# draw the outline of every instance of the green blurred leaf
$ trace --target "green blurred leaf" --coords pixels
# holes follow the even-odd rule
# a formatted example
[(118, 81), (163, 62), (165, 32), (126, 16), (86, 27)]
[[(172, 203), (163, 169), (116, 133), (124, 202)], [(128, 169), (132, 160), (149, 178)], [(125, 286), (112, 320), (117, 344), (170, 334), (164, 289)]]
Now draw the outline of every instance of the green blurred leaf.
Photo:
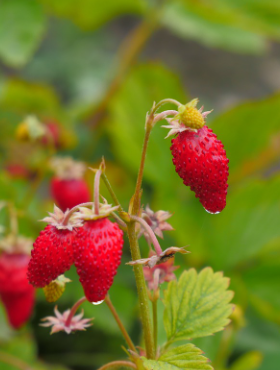
[(158, 360), (149, 360), (142, 357), (145, 368), (149, 370), (176, 370), (180, 369), (193, 370), (213, 370), (213, 367), (208, 363), (208, 359), (202, 355), (203, 352), (192, 344), (189, 343), (172, 349), (160, 356)]
[[(185, 102), (186, 98), (183, 92), (181, 83), (175, 75), (159, 64), (140, 65), (131, 72), (116, 95), (111, 101), (109, 107), (110, 115), (107, 124), (108, 133), (112, 141), (114, 153), (117, 157), (132, 173), (137, 174), (138, 168), (140, 161), (144, 133), (145, 118), (146, 112), (150, 110), (154, 101), (158, 102), (162, 99), (171, 97), (180, 101)], [(170, 140), (163, 140), (167, 130), (160, 127), (161, 121), (153, 130), (150, 139), (144, 175), (147, 180), (167, 185), (172, 183), (172, 176), (176, 176), (170, 156)], [(163, 108), (168, 110), (168, 104)]]
[(278, 249), (268, 250), (266, 255), (261, 255), (259, 260), (254, 262), (243, 274), (243, 279), (248, 291), (248, 297), (251, 303), (258, 312), (264, 317), (279, 324), (280, 324), (280, 319), (279, 315), (280, 307), (280, 298), (278, 294), (275, 294), (279, 287), (280, 279), (280, 245), (278, 240)]
[[(218, 137), (223, 143), (226, 150), (229, 161), (230, 176), (229, 179), (231, 182), (231, 174), (239, 169), (242, 164), (257, 157), (260, 152), (265, 148), (273, 144), (272, 135), (280, 133), (280, 112), (279, 108), (280, 100), (280, 95), (278, 94), (265, 99), (252, 102), (248, 102), (240, 105), (224, 113), (211, 122), (211, 126)], [(244, 145), (240, 145), (241, 139), (244, 140)], [(278, 145), (276, 141), (275, 145)]]
[(259, 53), (265, 51), (265, 39), (260, 35), (245, 29), (240, 28), (238, 22), (232, 24), (227, 22), (221, 15), (217, 21), (215, 15), (216, 7), (204, 10), (202, 2), (196, 2), (200, 5), (192, 6), (191, 2), (185, 1), (186, 2), (178, 1), (167, 2), (162, 15), (162, 24), (181, 37), (197, 40), (207, 46), (214, 47), (218, 47), (229, 50), (246, 53)]
[(144, 6), (144, 0), (138, 0), (133, 1), (127, 0), (119, 0), (117, 1), (111, 0), (103, 2), (92, 0), (80, 0), (78, 7), (76, 0), (38, 0), (43, 4), (44, 4), (48, 12), (57, 16), (69, 19), (81, 28), (89, 30), (90, 29), (94, 29), (101, 26), (102, 24), (119, 15), (128, 14), (137, 14), (142, 13)]
[(254, 179), (236, 189), (229, 194), (226, 208), (218, 215), (210, 219), (207, 228), (207, 243), (209, 251), (209, 263), (217, 269), (228, 269), (232, 268), (238, 264), (244, 265), (248, 259), (253, 257), (268, 243), (272, 240), (280, 236), (279, 222), (280, 214), (280, 201), (279, 197), (280, 175), (273, 178), (260, 180)]
[(0, 57), (9, 65), (16, 67), (22, 66), (24, 64), (29, 60), (40, 42), (42, 38), (46, 23), (45, 17), (41, 5), (35, 0), (1, 0), (0, 7)]
[(251, 351), (241, 356), (231, 365), (229, 369), (232, 370), (254, 370), (258, 369), (263, 359), (263, 354), (257, 351)]
[(199, 274), (193, 269), (184, 272), (181, 276), (178, 282), (174, 281), (170, 282), (164, 296), (165, 311), (164, 312), (164, 324), (169, 342), (180, 340), (187, 340), (194, 338), (210, 335), (223, 329), (229, 322), (228, 316), (232, 313), (233, 306), (229, 303), (233, 296), (233, 292), (227, 290), (229, 283), (229, 279), (224, 277), (221, 272), (214, 273), (211, 268), (205, 268)]
[(1, 109), (8, 111), (9, 110), (15, 114), (15, 112), (22, 114), (40, 114), (50, 116), (58, 111), (60, 107), (59, 99), (56, 93), (53, 88), (47, 85), (43, 85), (35, 83), (31, 83), (15, 79), (11, 79), (6, 82), (3, 88), (3, 91), (0, 98), (0, 105)]

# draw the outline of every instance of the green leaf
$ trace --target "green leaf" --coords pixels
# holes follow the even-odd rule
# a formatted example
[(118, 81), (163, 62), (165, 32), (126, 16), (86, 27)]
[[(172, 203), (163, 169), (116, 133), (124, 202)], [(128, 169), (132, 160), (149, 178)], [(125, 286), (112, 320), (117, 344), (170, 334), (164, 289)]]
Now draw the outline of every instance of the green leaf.
[[(265, 99), (252, 102), (246, 102), (224, 113), (211, 122), (211, 126), (218, 137), (223, 143), (229, 159), (230, 175), (242, 164), (255, 159), (260, 151), (272, 144), (272, 135), (279, 133), (279, 129), (280, 113), (279, 109), (280, 101), (280, 93)], [(245, 139), (245, 145), (240, 145), (241, 137)]]
[(1, 0), (0, 7), (0, 56), (7, 64), (15, 67), (19, 67), (25, 64), (31, 57), (41, 40), (46, 26), (46, 22), (42, 7), (36, 0)]
[(176, 370), (180, 369), (193, 370), (213, 370), (213, 367), (208, 363), (208, 359), (202, 355), (202, 351), (193, 345), (189, 343), (175, 348), (170, 350), (162, 355), (160, 357), (157, 361), (153, 360), (149, 360), (142, 357), (143, 363), (146, 369), (151, 370)]
[(38, 0), (43, 4), (44, 4), (48, 12), (57, 16), (69, 19), (83, 29), (93, 29), (101, 26), (102, 24), (119, 15), (128, 14), (137, 14), (142, 13), (144, 6), (144, 0), (136, 0), (132, 1), (128, 0), (120, 0), (116, 1), (112, 0), (108, 0), (104, 2), (84, 0), (80, 0), (78, 6), (76, 0)]
[(164, 296), (165, 311), (164, 312), (164, 324), (168, 341), (173, 342), (179, 340), (188, 340), (199, 337), (207, 336), (223, 329), (229, 322), (228, 316), (232, 313), (233, 305), (229, 303), (233, 296), (233, 292), (227, 290), (229, 283), (229, 279), (224, 277), (221, 272), (214, 273), (212, 269), (208, 267), (202, 270), (199, 274), (193, 269), (183, 272), (178, 282), (174, 281), (170, 282)]
[(9, 111), (13, 114), (17, 113), (22, 114), (40, 114), (49, 116), (58, 112), (60, 108), (59, 103), (59, 99), (56, 93), (52, 87), (35, 83), (31, 83), (21, 80), (11, 79), (4, 84), (2, 93), (0, 99), (0, 104), (1, 110)]
[[(186, 98), (179, 80), (174, 74), (160, 64), (145, 64), (133, 69), (114, 98), (111, 101), (109, 107), (110, 115), (106, 127), (112, 141), (114, 153), (123, 164), (130, 169), (132, 173), (137, 174), (137, 170), (140, 162), (142, 147), (145, 132), (144, 129), (146, 112), (150, 110), (154, 101), (158, 102), (162, 99), (171, 97), (180, 101), (185, 102)], [(162, 184), (172, 183), (172, 179), (178, 177), (174, 170), (169, 149), (170, 145), (170, 140), (163, 140), (168, 131), (159, 126), (163, 121), (157, 124), (154, 128), (150, 138), (144, 175), (147, 180)], [(168, 104), (163, 108), (168, 110)], [(169, 174), (167, 178), (166, 173)]]
[(280, 177), (279, 175), (269, 179), (252, 179), (238, 188), (229, 193), (226, 208), (216, 217), (209, 219), (208, 230), (204, 232), (207, 236), (207, 243), (209, 251), (209, 263), (217, 269), (231, 269), (238, 264), (243, 264), (254, 256), (272, 240), (280, 237), (279, 221), (280, 213), (279, 186), (280, 188)]
[(201, 3), (197, 6), (191, 6), (190, 2), (183, 2), (180, 1), (176, 2), (167, 3), (162, 14), (162, 24), (181, 37), (197, 40), (207, 46), (214, 47), (219, 47), (227, 50), (231, 50), (244, 53), (257, 53), (264, 52), (266, 47), (265, 40), (260, 34), (255, 33), (250, 30), (242, 29), (237, 21), (232, 24), (219, 14), (217, 20), (214, 7), (206, 10), (201, 7)]
[(229, 370), (254, 370), (258, 369), (263, 359), (263, 354), (258, 351), (251, 351), (239, 357), (232, 365)]

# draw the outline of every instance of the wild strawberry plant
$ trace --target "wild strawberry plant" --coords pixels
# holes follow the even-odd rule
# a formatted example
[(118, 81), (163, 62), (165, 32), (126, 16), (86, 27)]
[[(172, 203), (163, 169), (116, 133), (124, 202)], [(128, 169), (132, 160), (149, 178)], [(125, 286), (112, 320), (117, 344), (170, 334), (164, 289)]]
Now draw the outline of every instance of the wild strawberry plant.
[[(87, 302), (97, 305), (107, 304), (121, 331), (127, 344), (125, 350), (128, 360), (124, 361), (120, 360), (105, 364), (104, 368), (130, 367), (140, 369), (212, 369), (211, 365), (200, 349), (191, 343), (192, 339), (208, 336), (221, 330), (228, 324), (233, 308), (231, 301), (233, 294), (228, 288), (229, 279), (207, 267), (199, 272), (192, 268), (183, 272), (177, 281), (174, 272), (178, 266), (174, 266), (175, 253), (180, 253), (187, 256), (187, 248), (171, 246), (163, 251), (156, 236), (163, 237), (163, 231), (173, 229), (169, 223), (170, 213), (162, 210), (154, 212), (147, 205), (144, 209), (141, 202), (142, 190), (142, 181), (148, 144), (153, 127), (161, 120), (166, 119), (168, 123), (164, 128), (171, 128), (167, 136), (173, 135), (171, 150), (176, 171), (199, 199), (206, 211), (213, 213), (221, 212), (226, 204), (228, 169), (228, 161), (223, 145), (205, 124), (205, 118), (210, 113), (196, 108), (197, 98), (184, 106), (174, 99), (165, 99), (154, 105), (146, 117), (143, 150), (134, 194), (132, 196), (127, 211), (122, 207), (107, 177), (104, 158), (95, 173), (94, 186), (94, 200), (90, 203), (88, 187), (82, 178), (85, 166), (68, 158), (52, 160), (52, 166), (56, 168), (57, 174), (52, 181), (52, 191), (54, 199), (59, 206), (43, 220), (47, 225), (34, 242), (30, 257), (26, 254), (23, 261), (28, 260), (27, 278), (32, 285), (27, 284), (26, 291), (36, 288), (43, 288), (46, 298), (50, 302), (55, 302), (64, 292), (66, 283), (71, 283), (63, 274), (67, 272), (71, 266), (75, 265), (85, 296), (80, 298), (71, 308), (61, 313), (55, 306), (55, 316), (44, 317), (42, 326), (51, 327), (51, 334), (62, 330), (68, 334), (78, 330), (84, 330), (92, 324), (91, 318), (83, 318), (83, 312), (75, 314), (79, 307)], [(125, 233), (128, 237), (132, 259), (128, 264), (133, 266), (138, 295), (140, 316), (142, 325), (144, 346), (140, 348), (131, 339), (109, 297), (109, 291), (120, 263), (124, 245)], [(109, 204), (99, 193), (101, 179), (107, 187), (114, 205)], [(143, 256), (139, 247), (138, 238), (144, 236), (150, 248), (149, 256)], [(158, 346), (158, 327), (161, 323), (164, 327), (167, 340), (165, 344)], [(160, 298), (165, 303), (163, 317), (158, 317), (157, 303)], [(36, 125), (24, 133), (39, 133), (37, 139), (45, 135), (44, 130), (40, 131)], [(177, 109), (158, 112), (166, 103), (174, 104)], [(13, 311), (11, 303), (2, 298), (10, 318)], [(6, 256), (3, 252), (1, 262), (7, 270), (8, 263)], [(160, 288), (163, 282), (168, 282), (166, 289), (162, 293)], [(11, 248), (9, 258), (19, 258)], [(3, 287), (0, 293), (4, 296)], [(22, 268), (27, 268), (26, 262)], [(29, 318), (26, 313), (24, 319)]]

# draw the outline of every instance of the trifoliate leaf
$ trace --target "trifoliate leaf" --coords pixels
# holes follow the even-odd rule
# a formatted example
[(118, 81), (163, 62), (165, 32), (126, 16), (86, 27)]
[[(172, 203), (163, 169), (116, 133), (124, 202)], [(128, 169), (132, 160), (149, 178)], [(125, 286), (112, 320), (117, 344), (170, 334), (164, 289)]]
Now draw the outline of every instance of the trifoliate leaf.
[(205, 268), (199, 274), (193, 269), (184, 272), (181, 276), (178, 282), (174, 281), (170, 282), (164, 296), (165, 311), (164, 312), (164, 324), (168, 341), (171, 342), (179, 340), (189, 340), (192, 338), (207, 336), (223, 329), (229, 322), (229, 317), (233, 309), (233, 305), (229, 303), (233, 296), (233, 292), (227, 290), (229, 283), (229, 278), (224, 278), (222, 272), (214, 273), (211, 268)]
[(170, 350), (162, 355), (160, 357), (157, 361), (153, 360), (149, 360), (145, 358), (142, 358), (143, 360), (144, 367), (149, 370), (176, 370), (180, 369), (193, 370), (213, 370), (213, 367), (208, 363), (208, 359), (202, 355), (202, 351), (193, 345), (189, 343)]

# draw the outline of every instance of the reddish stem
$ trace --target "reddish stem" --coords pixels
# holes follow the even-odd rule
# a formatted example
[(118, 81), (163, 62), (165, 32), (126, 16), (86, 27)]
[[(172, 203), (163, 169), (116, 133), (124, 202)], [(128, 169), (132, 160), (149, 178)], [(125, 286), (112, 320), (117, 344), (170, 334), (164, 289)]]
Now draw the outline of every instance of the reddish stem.
[(87, 300), (86, 297), (83, 297), (81, 298), (75, 303), (71, 309), (66, 321), (65, 324), (66, 327), (69, 327), (72, 319), (80, 305)]
[(153, 231), (146, 221), (143, 219), (137, 216), (133, 215), (131, 215), (131, 219), (136, 221), (140, 223), (145, 229), (148, 233), (151, 239), (154, 246), (156, 252), (159, 257), (162, 252), (162, 250), (160, 245)]
[(94, 180), (94, 211), (96, 215), (99, 215), (99, 193), (100, 183), (100, 179), (102, 172), (100, 169), (96, 172)]

